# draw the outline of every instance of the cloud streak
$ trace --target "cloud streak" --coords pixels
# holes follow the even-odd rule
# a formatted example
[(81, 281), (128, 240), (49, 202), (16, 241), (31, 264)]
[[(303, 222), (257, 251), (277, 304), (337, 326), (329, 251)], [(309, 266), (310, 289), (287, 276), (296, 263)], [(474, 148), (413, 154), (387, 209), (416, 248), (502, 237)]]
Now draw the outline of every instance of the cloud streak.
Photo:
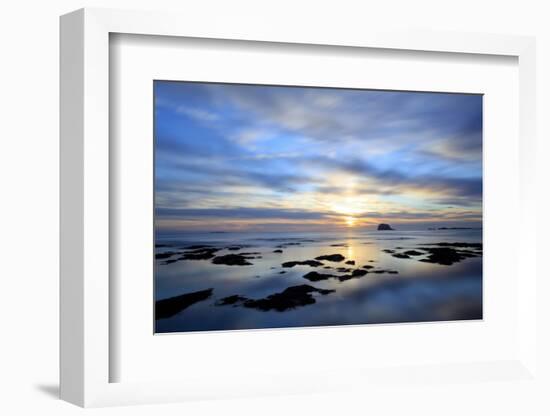
[(367, 226), (380, 219), (391, 219), (395, 222), (431, 221), (481, 221), (482, 179), (482, 97), (478, 95), (283, 87), (175, 82), (155, 82), (155, 178), (157, 218), (185, 227), (192, 218), (194, 226), (215, 224), (218, 228), (233, 221), (241, 227), (255, 227), (262, 222), (316, 223), (322, 227), (341, 226), (343, 217), (355, 216), (358, 224)]

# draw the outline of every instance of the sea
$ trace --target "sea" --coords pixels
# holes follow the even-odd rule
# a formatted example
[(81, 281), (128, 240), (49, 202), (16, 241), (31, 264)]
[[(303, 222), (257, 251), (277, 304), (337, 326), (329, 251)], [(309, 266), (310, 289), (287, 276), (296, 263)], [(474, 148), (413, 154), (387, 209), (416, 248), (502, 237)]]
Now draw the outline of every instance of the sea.
[[(243, 330), (274, 328), (305, 327), (444, 321), (478, 320), (483, 318), (483, 265), (481, 229), (441, 229), (409, 231), (384, 231), (351, 229), (340, 231), (314, 232), (179, 232), (158, 234), (156, 240), (155, 281), (155, 333)], [(224, 264), (214, 260), (227, 255), (243, 256), (245, 265)], [(212, 249), (209, 259), (185, 259), (185, 254), (206, 249)], [(296, 264), (289, 268), (289, 263), (319, 259), (315, 264)], [(452, 255), (456, 255), (448, 261), (436, 255)], [(322, 256), (336, 255), (339, 260), (328, 260)]]

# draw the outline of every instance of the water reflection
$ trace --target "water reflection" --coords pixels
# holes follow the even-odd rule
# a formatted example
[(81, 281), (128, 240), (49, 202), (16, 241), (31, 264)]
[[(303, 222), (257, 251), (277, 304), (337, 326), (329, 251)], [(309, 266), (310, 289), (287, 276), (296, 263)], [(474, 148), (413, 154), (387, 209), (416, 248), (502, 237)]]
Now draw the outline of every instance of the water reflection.
[[(280, 234), (270, 236), (249, 234), (165, 236), (158, 243), (157, 253), (173, 251), (183, 252), (185, 247), (194, 244), (205, 244), (217, 247), (216, 256), (246, 252), (261, 253), (250, 261), (251, 265), (237, 266), (213, 264), (211, 260), (181, 260), (162, 265), (163, 260), (157, 260), (155, 283), (156, 300), (164, 300), (185, 294), (213, 289), (211, 296), (188, 306), (179, 313), (156, 321), (156, 332), (171, 332), (330, 325), (472, 319), (480, 319), (482, 315), (482, 258), (479, 251), (451, 265), (444, 265), (424, 262), (428, 254), (412, 258), (398, 258), (382, 250), (417, 250), (430, 244), (460, 242), (481, 243), (481, 232), (476, 230), (383, 233), (367, 232), (343, 235), (322, 233), (304, 235)], [(295, 304), (281, 312), (273, 308), (256, 308), (246, 306), (246, 298), (250, 305), (283, 293), (290, 287), (313, 286), (302, 298), (294, 298)], [(367, 274), (343, 281), (336, 278), (314, 281), (307, 280), (303, 276), (310, 272), (340, 276), (346, 273), (337, 272), (338, 267), (360, 269), (366, 266)], [(284, 262), (312, 260), (318, 256), (340, 254), (346, 258), (340, 262), (322, 261), (323, 266), (297, 265), (291, 268), (282, 268)], [(240, 301), (224, 305), (219, 300), (233, 296), (240, 296)], [(348, 260), (354, 260), (356, 265), (345, 265)], [(399, 274), (388, 274), (386, 270), (396, 270)], [(283, 252), (273, 252), (279, 248)]]

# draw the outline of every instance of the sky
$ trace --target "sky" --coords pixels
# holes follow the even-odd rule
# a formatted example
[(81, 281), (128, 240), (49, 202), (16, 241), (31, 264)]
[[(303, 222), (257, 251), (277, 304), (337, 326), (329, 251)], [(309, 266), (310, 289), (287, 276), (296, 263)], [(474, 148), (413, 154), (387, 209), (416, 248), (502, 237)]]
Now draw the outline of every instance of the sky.
[(154, 81), (155, 139), (155, 203), (156, 223), (159, 231), (314, 231), (348, 229), (372, 229), (382, 222), (399, 229), (425, 229), (431, 227), (480, 227), (482, 218), (482, 95), (317, 88)]

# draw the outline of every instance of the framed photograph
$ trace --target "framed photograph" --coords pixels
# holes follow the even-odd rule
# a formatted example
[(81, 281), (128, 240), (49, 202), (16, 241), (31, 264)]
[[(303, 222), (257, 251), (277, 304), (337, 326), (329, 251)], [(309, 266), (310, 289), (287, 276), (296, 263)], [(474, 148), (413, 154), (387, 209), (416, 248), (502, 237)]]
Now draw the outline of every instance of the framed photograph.
[(85, 9), (61, 17), (61, 397), (83, 407), (276, 394), (371, 389), (385, 395), (383, 386), (404, 387), (416, 383), (536, 382), (536, 291), (534, 193), (530, 184), (534, 174), (535, 58), (534, 40), (526, 37), (456, 33), (388, 32), (373, 28), (360, 33), (313, 28), (306, 34), (297, 27), (280, 28), (265, 22), (194, 22), (192, 17), (154, 13)]
[(482, 94), (444, 93), (170, 81), (154, 80), (155, 223), (155, 333), (362, 324), (482, 319), (482, 142), (483, 98)]

